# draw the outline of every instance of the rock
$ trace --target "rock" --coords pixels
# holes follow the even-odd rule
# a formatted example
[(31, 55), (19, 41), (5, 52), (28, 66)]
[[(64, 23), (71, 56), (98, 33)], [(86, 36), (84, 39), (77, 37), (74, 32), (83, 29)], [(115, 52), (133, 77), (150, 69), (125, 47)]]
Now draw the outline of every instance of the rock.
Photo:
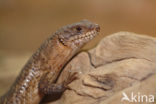
[[(49, 104), (119, 104), (123, 103), (130, 104), (132, 103), (150, 103), (149, 101), (147, 102), (145, 101), (150, 99), (149, 95), (156, 96), (156, 73), (155, 75), (156, 69), (156, 38), (146, 36), (142, 35), (138, 35), (134, 33), (124, 32), (121, 32), (108, 36), (101, 40), (101, 41), (95, 48), (90, 50), (86, 52), (82, 52), (72, 59), (64, 69), (59, 78), (58, 83), (68, 80), (66, 76), (70, 76), (77, 71), (77, 79), (70, 83), (68, 86), (70, 89), (65, 91), (59, 100), (53, 102), (49, 102)], [(145, 97), (143, 102), (138, 102), (139, 100), (138, 98), (136, 102), (121, 101), (123, 97), (123, 91), (129, 98), (132, 93), (137, 95), (137, 98), (143, 95), (147, 95), (148, 98)]]

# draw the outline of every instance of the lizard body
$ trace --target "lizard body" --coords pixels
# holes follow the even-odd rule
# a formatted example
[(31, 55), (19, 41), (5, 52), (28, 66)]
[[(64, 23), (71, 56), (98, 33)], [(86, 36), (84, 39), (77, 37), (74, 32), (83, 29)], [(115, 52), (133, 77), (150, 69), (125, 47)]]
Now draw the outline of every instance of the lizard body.
[[(14, 83), (10, 89), (5, 95), (0, 98), (0, 104), (38, 104), (46, 94), (50, 94), (56, 91), (56, 92), (60, 90), (64, 89), (64, 84), (60, 85), (56, 85), (55, 83), (61, 71), (64, 66), (81, 48), (81, 47), (98, 34), (99, 30), (99, 26), (98, 25), (93, 23), (86, 20), (83, 20), (83, 21), (70, 25), (65, 26), (61, 28), (55, 33), (46, 40), (41, 46), (32, 56), (25, 65)], [(67, 84), (71, 81), (67, 82), (65, 83)]]

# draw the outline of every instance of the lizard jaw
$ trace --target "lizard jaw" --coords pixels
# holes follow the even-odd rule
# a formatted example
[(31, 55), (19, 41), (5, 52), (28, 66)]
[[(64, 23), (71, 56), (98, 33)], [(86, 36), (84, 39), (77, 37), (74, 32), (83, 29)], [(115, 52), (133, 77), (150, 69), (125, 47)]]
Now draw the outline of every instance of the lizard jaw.
[(75, 36), (72, 40), (71, 38), (72, 43), (76, 44), (74, 45), (79, 44), (83, 44), (93, 39), (98, 33), (97, 31), (93, 30), (89, 32), (88, 32), (85, 34)]
[(62, 38), (59, 38), (60, 43), (61, 43), (65, 46), (73, 47), (73, 48), (77, 47), (81, 47), (82, 46), (86, 43), (94, 38), (98, 33), (96, 30), (93, 30), (84, 34), (74, 36), (67, 41)]

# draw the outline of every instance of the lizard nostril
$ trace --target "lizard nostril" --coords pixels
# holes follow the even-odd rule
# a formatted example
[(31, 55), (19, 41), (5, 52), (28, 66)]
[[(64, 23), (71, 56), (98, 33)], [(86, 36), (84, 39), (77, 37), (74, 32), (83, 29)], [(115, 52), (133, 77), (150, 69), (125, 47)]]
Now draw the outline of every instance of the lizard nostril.
[(98, 25), (96, 25), (95, 28), (98, 33), (100, 30), (100, 26)]

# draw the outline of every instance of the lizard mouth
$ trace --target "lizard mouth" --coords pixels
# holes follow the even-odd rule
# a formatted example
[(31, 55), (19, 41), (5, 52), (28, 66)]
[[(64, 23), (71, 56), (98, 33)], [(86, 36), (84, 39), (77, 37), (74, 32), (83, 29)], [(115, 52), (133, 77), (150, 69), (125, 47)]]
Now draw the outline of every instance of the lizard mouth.
[(78, 35), (71, 39), (71, 41), (75, 44), (87, 42), (90, 40), (92, 40), (98, 33), (98, 32), (94, 30), (90, 32), (85, 33), (87, 34)]
[(76, 46), (81, 45), (82, 45), (93, 39), (98, 33), (96, 30), (93, 30), (84, 34), (78, 35), (72, 37), (68, 40), (66, 41), (65, 39), (61, 38), (59, 40), (63, 45), (67, 46), (71, 44), (72, 43), (74, 45), (78, 45)]

